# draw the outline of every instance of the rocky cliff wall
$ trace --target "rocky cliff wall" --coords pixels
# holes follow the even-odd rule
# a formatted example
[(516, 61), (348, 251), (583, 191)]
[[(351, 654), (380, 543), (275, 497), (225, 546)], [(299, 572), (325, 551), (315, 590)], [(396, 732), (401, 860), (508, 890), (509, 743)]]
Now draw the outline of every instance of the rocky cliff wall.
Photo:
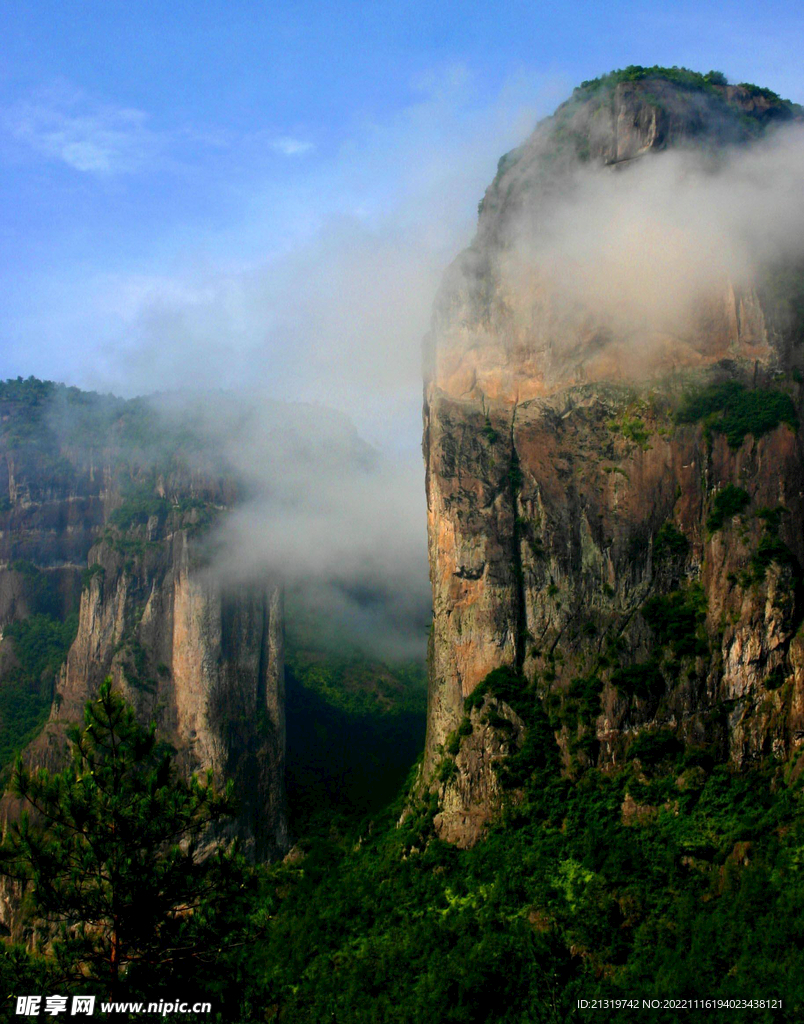
[[(581, 91), (520, 149), (504, 158), (482, 205), (477, 238), (446, 275), (426, 346), (424, 428), (430, 562), (434, 602), (427, 743), (423, 779), (438, 795), (437, 832), (464, 846), (476, 841), (503, 801), (499, 765), (526, 744), (522, 708), (538, 708), (570, 774), (592, 765), (613, 770), (646, 743), (680, 743), (739, 766), (763, 757), (795, 760), (804, 739), (804, 651), (799, 633), (802, 616), (804, 451), (798, 426), (803, 412), (797, 326), (785, 306), (758, 281), (735, 286), (725, 278), (699, 298), (680, 331), (661, 318), (643, 320), (632, 334), (619, 333), (592, 308), (561, 301), (544, 261), (521, 259), (523, 233), (537, 232), (545, 209), (564, 200), (564, 179), (582, 163), (587, 173), (612, 174), (612, 165), (683, 146), (719, 150), (760, 136), (768, 124), (796, 116), (789, 105), (725, 85), (686, 91), (663, 79), (650, 79)], [(503, 665), (518, 679), (519, 695), (504, 700), (485, 679)]]
[(109, 675), (145, 721), (156, 721), (161, 735), (175, 747), (180, 765), (187, 774), (212, 769), (219, 784), (233, 779), (241, 812), (235, 829), (247, 852), (261, 860), (284, 850), (287, 844), (284, 798), (284, 690), (282, 594), (278, 582), (227, 590), (216, 580), (205, 561), (202, 548), (185, 529), (172, 530), (153, 521), (141, 531), (147, 538), (132, 558), (130, 530), (122, 552), (119, 538), (103, 539), (89, 551), (90, 577), (81, 597), (78, 631), (56, 684), (56, 695), (49, 722), (28, 755), (41, 764), (57, 763), (62, 745), (62, 723), (81, 720), (85, 703)]
[[(64, 725), (82, 719), (84, 705), (108, 674), (134, 705), (143, 721), (156, 721), (162, 736), (175, 747), (179, 763), (187, 774), (211, 768), (219, 783), (233, 780), (241, 812), (233, 829), (249, 854), (259, 859), (282, 853), (287, 845), (284, 775), (285, 738), (282, 593), (279, 580), (226, 587), (210, 569), (209, 526), (237, 502), (238, 480), (202, 442), (159, 422), (153, 410), (32, 380), (6, 383), (0, 394), (2, 508), (0, 512), (0, 627), (8, 631), (34, 614), (55, 626), (75, 613), (78, 630), (56, 678), (29, 681), (52, 706), (45, 728), (24, 753), (29, 762), (57, 769), (64, 754)], [(6, 686), (19, 665), (16, 637), (0, 638), (0, 686)]]

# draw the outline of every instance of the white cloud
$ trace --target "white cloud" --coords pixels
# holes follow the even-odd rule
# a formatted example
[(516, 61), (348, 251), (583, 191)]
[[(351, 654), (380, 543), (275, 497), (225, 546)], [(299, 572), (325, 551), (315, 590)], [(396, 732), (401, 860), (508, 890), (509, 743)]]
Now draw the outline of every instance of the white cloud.
[[(379, 450), (373, 471), (335, 459), (325, 443), (309, 445), (301, 455), (283, 441), (268, 412), (230, 435), (231, 458), (247, 478), (250, 497), (222, 537), (227, 572), (276, 573), (317, 601), (384, 652), (422, 652), (429, 598), (421, 453), (421, 344), (443, 268), (471, 238), (477, 205), (500, 154), (521, 139), (523, 110), (530, 126), (536, 99), (531, 82), (513, 83), (496, 104), (478, 103), (469, 78), (452, 70), (423, 83), (414, 102), (383, 124), (356, 119), (350, 139), (318, 160), (305, 161), (285, 177), (260, 176), (250, 189), (238, 224), (233, 224), (222, 246), (211, 234), (196, 242), (198, 258), (158, 261), (136, 268), (97, 268), (97, 273), (63, 278), (59, 297), (41, 307), (60, 306), (61, 322), (30, 328), (39, 338), (49, 334), (51, 353), (68, 337), (81, 339), (70, 346), (71, 380), (124, 393), (192, 388), (213, 394), (218, 387), (335, 408), (346, 414)], [(252, 148), (268, 151), (277, 137), (261, 135)], [(221, 402), (206, 398), (213, 420), (219, 422)]]
[(19, 102), (7, 110), (2, 120), (7, 131), (16, 139), (48, 159), (60, 161), (78, 171), (104, 176), (136, 172), (150, 165), (163, 144), (160, 135), (148, 126), (149, 115), (143, 111), (101, 102), (64, 82), (38, 92), (30, 99)]
[(298, 139), (290, 136), (283, 136), (272, 140), (271, 147), (276, 151), (286, 156), (297, 156), (306, 154), (315, 150), (315, 146), (312, 142)]

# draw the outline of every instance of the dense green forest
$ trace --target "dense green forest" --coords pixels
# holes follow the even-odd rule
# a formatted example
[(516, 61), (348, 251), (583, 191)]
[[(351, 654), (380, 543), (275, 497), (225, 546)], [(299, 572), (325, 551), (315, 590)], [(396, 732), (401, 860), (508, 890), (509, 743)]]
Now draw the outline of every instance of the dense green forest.
[[(799, 787), (769, 773), (732, 774), (725, 768), (685, 766), (681, 757), (643, 769), (634, 764), (615, 778), (592, 771), (573, 784), (548, 765), (528, 782), (527, 797), (475, 849), (463, 852), (439, 842), (430, 833), (426, 804), (398, 826), (402, 801), (359, 831), (309, 841), (304, 860), (273, 870), (277, 885), (272, 924), (260, 953), (278, 1019), (292, 1021), (558, 1021), (570, 1019), (577, 998), (679, 997), (784, 999), (783, 1011), (752, 1012), (750, 1020), (799, 1020), (802, 1014), (803, 881), (800, 867), (802, 835)], [(710, 1011), (709, 1020), (730, 1020), (734, 1011)], [(676, 1021), (676, 1012), (653, 1012), (652, 1019)], [(630, 1012), (605, 1014), (604, 1020), (634, 1019)]]
[[(541, 1022), (580, 1019), (634, 1020), (633, 1010), (582, 1013), (576, 1009), (578, 999), (683, 998), (783, 1000), (782, 1010), (752, 1010), (742, 1019), (797, 1022), (804, 1011), (804, 832), (799, 775), (794, 767), (777, 765), (738, 774), (701, 752), (654, 744), (615, 774), (588, 770), (571, 779), (559, 770), (557, 746), (532, 747), (527, 768), (505, 780), (513, 796), (502, 819), (474, 849), (462, 851), (438, 841), (432, 830), (432, 796), (415, 792), (415, 771), (390, 804), (365, 816), (342, 802), (314, 820), (297, 815), (308, 827), (283, 863), (255, 868), (238, 867), (249, 896), (226, 926), (240, 938), (204, 955), (202, 964), (183, 963), (180, 983), (198, 998), (211, 998), (220, 1021), (355, 1022)], [(6, 992), (87, 985), (64, 977), (63, 963), (17, 948), (4, 951), (2, 984)], [(651, 1020), (677, 1021), (676, 1010), (651, 1010)], [(712, 1009), (706, 1019), (733, 1020), (734, 1009)], [(144, 986), (136, 972), (129, 979), (132, 999)], [(202, 913), (216, 914), (215, 891)], [(387, 728), (376, 712), (378, 736)]]
[(426, 703), (425, 667), (419, 663), (384, 664), (363, 655), (340, 656), (290, 647), (286, 668), (286, 700), (287, 746), (286, 781), (291, 828), (296, 835), (328, 830), (334, 819), (349, 820), (368, 814), (376, 814), (395, 798), (424, 742)]

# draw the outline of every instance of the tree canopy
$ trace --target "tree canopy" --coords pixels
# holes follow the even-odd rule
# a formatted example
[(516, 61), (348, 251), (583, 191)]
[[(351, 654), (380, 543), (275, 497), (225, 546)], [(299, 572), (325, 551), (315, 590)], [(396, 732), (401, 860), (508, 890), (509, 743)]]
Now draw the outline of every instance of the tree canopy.
[(248, 915), (246, 903), (251, 875), (234, 847), (222, 841), (220, 827), (234, 811), (230, 789), (218, 792), (209, 776), (184, 781), (177, 773), (171, 750), (157, 740), (155, 727), (142, 727), (130, 706), (107, 679), (96, 698), (86, 705), (84, 725), (70, 729), (71, 762), (62, 772), (32, 771), (18, 758), (11, 787), (30, 809), (10, 825), (2, 850), (2, 871), (21, 883), (40, 948), (46, 949), (53, 976), (69, 988), (98, 992), (112, 999), (143, 993), (150, 998), (165, 985), (189, 984), (197, 992), (210, 983), (222, 955), (221, 936), (235, 945)]

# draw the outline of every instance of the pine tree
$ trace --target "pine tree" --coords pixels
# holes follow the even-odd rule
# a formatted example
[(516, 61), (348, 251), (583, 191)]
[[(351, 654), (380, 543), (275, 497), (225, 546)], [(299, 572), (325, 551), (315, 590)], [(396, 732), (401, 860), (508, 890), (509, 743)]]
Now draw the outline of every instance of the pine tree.
[(105, 681), (96, 699), (86, 705), (84, 727), (70, 729), (71, 763), (61, 772), (31, 771), (18, 759), (13, 776), (13, 790), (35, 810), (10, 826), (2, 850), (2, 871), (24, 881), (30, 912), (65, 985), (85, 991), (94, 990), (114, 1000), (139, 993), (150, 999), (167, 984), (188, 986), (196, 993), (207, 989), (228, 946), (242, 937), (251, 875), (233, 849), (211, 841), (211, 830), (233, 812), (230, 791), (217, 792), (210, 777), (179, 779), (169, 750), (157, 741), (154, 727), (142, 728), (129, 704)]

